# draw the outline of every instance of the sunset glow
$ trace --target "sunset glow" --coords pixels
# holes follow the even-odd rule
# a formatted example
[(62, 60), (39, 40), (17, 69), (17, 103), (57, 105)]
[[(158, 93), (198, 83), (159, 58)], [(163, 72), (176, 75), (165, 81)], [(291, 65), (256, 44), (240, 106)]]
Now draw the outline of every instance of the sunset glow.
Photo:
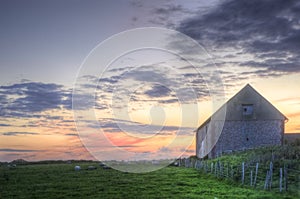
[[(300, 4), (288, 3), (284, 6), (272, 6), (266, 5), (259, 7), (262, 14), (256, 16), (256, 8), (253, 4), (246, 6), (236, 0), (227, 5), (225, 1), (154, 1), (96, 1), (89, 5), (82, 1), (48, 1), (46, 6), (42, 2), (29, 0), (22, 2), (6, 1), (0, 5), (0, 65), (1, 69), (0, 90), (0, 161), (10, 161), (21, 158), (33, 161), (55, 159), (97, 159), (85, 144), (86, 139), (94, 152), (105, 153), (102, 160), (110, 160), (117, 156), (121, 160), (126, 160), (130, 156), (112, 155), (118, 151), (125, 151), (133, 155), (129, 158), (136, 159), (168, 158), (179, 155), (186, 156), (195, 154), (195, 141), (190, 138), (194, 136), (194, 130), (216, 111), (221, 105), (249, 83), (281, 112), (288, 118), (285, 128), (285, 133), (300, 133), (300, 41), (299, 14), (292, 9)], [(101, 56), (96, 54), (99, 43), (109, 40), (114, 35), (130, 29), (144, 27), (155, 27), (166, 28), (180, 32), (201, 44), (208, 54), (192, 55), (202, 62), (196, 66), (179, 56), (195, 54), (194, 49), (186, 49), (186, 44), (175, 37), (162, 38), (168, 48), (180, 49), (183, 53), (179, 55), (168, 51), (148, 49), (136, 50), (120, 56), (113, 60), (107, 68), (96, 61)], [(108, 56), (127, 45), (131, 45), (129, 38), (125, 42), (109, 46), (104, 49)], [(207, 80), (222, 85), (213, 92)], [(85, 65), (93, 65), (93, 70), (82, 72)], [(230, 9), (240, 9), (241, 13), (232, 14)], [(141, 42), (152, 35), (135, 38)], [(102, 76), (96, 74), (103, 70)], [(215, 73), (209, 73), (216, 67)], [(92, 121), (85, 118), (97, 118)], [(268, 9), (275, 9), (271, 13)], [(154, 156), (157, 151), (160, 155)]]

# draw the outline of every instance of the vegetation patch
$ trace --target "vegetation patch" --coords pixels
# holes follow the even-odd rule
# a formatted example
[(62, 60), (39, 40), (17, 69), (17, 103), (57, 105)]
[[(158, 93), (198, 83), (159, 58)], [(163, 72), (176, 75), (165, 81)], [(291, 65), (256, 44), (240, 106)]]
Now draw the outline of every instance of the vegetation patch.
[[(84, 162), (80, 163), (75, 163), (69, 164), (59, 163), (18, 165), (13, 170), (4, 165), (0, 166), (0, 198), (41, 198), (45, 199), (50, 198), (206, 198), (295, 198), (287, 193), (275, 193), (243, 187), (233, 182), (225, 180), (221, 180), (194, 169), (181, 167), (176, 167), (170, 166), (154, 172), (139, 174), (122, 172), (111, 169), (104, 169), (97, 163)], [(77, 171), (73, 170), (75, 165), (79, 165), (83, 170)], [(88, 166), (94, 166), (98, 169), (91, 170), (87, 170)]]

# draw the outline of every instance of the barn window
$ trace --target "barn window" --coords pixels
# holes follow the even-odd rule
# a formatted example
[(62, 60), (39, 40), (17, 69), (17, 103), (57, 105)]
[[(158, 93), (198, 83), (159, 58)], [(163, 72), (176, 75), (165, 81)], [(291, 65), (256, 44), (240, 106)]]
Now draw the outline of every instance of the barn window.
[(253, 104), (243, 104), (242, 107), (243, 115), (252, 115), (253, 113)]

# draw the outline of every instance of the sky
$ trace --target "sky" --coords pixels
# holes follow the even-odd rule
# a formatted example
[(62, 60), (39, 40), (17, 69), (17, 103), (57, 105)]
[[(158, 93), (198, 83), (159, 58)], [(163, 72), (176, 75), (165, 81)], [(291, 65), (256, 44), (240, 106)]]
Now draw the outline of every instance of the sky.
[[(220, 1), (216, 0), (182, 1), (171, 0), (159, 1), (117, 0), (85, 1), (73, 0), (55, 1), (13, 0), (1, 0), (0, 15), (0, 161), (9, 161), (20, 158), (33, 161), (55, 159), (115, 159), (119, 160), (173, 158), (183, 154), (190, 155), (195, 153), (194, 130), (224, 102), (249, 83), (289, 119), (285, 129), (286, 133), (300, 133), (300, 3), (295, 0), (228, 0)], [(125, 53), (126, 47), (144, 44), (148, 42), (156, 48), (148, 48), (132, 50)], [(108, 65), (104, 64), (104, 60), (111, 61)]]

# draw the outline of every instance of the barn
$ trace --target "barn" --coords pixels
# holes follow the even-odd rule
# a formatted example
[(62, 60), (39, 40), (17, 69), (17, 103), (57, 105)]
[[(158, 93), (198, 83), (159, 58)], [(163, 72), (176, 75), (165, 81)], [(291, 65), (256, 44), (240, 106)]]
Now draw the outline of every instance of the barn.
[(265, 146), (281, 145), (283, 142), (285, 123), (288, 119), (277, 109), (250, 85), (248, 84), (229, 100), (199, 127), (196, 131), (196, 154), (198, 158), (214, 158), (226, 153)]

